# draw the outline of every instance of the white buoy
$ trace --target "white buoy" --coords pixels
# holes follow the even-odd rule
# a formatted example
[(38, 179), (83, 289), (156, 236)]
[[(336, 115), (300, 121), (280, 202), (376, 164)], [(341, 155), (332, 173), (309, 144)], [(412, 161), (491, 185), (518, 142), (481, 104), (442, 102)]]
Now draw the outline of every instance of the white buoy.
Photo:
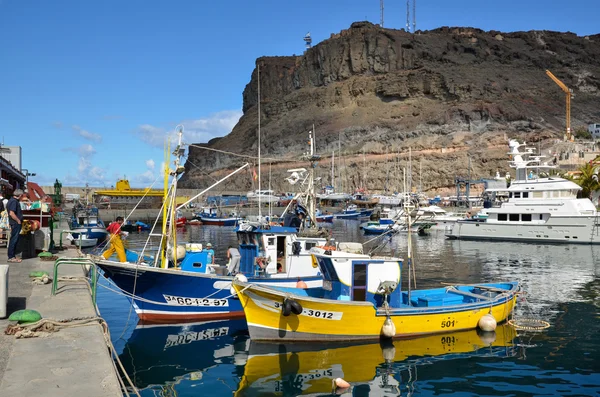
[(491, 346), (496, 340), (496, 335), (495, 331), (480, 331), (482, 332), (478, 332), (478, 335), (485, 346)]
[(495, 331), (496, 327), (497, 327), (497, 323), (495, 319), (492, 314), (488, 313), (481, 318), (478, 323), (479, 328), (483, 331), (489, 332), (490, 331)]
[(394, 337), (396, 333), (396, 329), (395, 325), (390, 317), (388, 316), (384, 322), (382, 326), (381, 333), (382, 336), (386, 338), (392, 338)]
[[(234, 278), (234, 280), (236, 280), (240, 282), (244, 282), (244, 283), (248, 282), (248, 280), (246, 276), (240, 273), (238, 273)], [(237, 293), (233, 285), (230, 288), (230, 292), (232, 296), (237, 296)]]
[(382, 348), (382, 354), (385, 361), (387, 363), (393, 362), (395, 357), (396, 352), (395, 348), (392, 344), (391, 346)]

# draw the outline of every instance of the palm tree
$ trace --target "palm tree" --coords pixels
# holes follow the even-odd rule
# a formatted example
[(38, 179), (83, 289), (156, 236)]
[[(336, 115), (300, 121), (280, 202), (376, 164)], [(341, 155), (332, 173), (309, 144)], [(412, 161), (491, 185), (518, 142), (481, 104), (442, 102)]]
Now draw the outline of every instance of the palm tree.
[(582, 188), (581, 195), (590, 199), (592, 199), (592, 193), (600, 189), (600, 185), (598, 171), (596, 166), (589, 163), (586, 163), (579, 168), (580, 173), (578, 178), (572, 180), (576, 183)]

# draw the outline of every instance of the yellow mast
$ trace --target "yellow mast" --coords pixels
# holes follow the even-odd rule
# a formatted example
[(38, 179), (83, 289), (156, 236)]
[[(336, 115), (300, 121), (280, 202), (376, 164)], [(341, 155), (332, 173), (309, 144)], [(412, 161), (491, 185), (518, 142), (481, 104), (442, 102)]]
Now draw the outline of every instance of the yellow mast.
[(573, 137), (571, 133), (570, 116), (570, 104), (572, 95), (572, 91), (560, 80), (555, 76), (548, 70), (546, 70), (546, 74), (566, 93), (566, 134), (564, 138), (566, 140), (573, 141)]
[(164, 182), (163, 205), (163, 220), (162, 224), (161, 261), (161, 268), (167, 268), (166, 253), (166, 248), (167, 238), (166, 234), (167, 230), (167, 210), (168, 186), (169, 168), (170, 146), (170, 140), (169, 138), (165, 144), (164, 159), (165, 159), (164, 176)]

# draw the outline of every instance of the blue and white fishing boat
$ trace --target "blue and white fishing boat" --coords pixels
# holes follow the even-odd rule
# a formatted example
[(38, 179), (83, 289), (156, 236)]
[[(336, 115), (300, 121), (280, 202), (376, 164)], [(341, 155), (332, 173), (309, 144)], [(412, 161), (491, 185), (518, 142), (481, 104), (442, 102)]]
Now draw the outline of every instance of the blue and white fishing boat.
[(75, 240), (91, 240), (96, 239), (98, 243), (104, 241), (108, 235), (108, 233), (102, 220), (100, 219), (97, 207), (91, 207), (87, 208), (75, 208), (70, 223), (70, 233)]
[(325, 223), (323, 222), (331, 223), (333, 222), (334, 216), (333, 214), (324, 213), (319, 209), (317, 209), (315, 218), (318, 223)]
[[(142, 321), (155, 322), (180, 322), (243, 317), (243, 309), (232, 286), (234, 276), (241, 280), (270, 286), (315, 288), (322, 286), (322, 277), (309, 251), (316, 246), (327, 246), (326, 233), (313, 229), (304, 229), (302, 220), (290, 214), (287, 222), (298, 226), (275, 226), (262, 222), (241, 224), (237, 229), (240, 257), (239, 268), (232, 263), (228, 266), (215, 264), (213, 251), (199, 244), (177, 242), (174, 226), (177, 208), (174, 204), (177, 190), (177, 181), (184, 169), (179, 162), (185, 152), (181, 142), (181, 132), (179, 132), (179, 143), (174, 153), (176, 157), (174, 171), (166, 170), (165, 178), (171, 176), (171, 184), (165, 202), (162, 233), (150, 232), (149, 239), (155, 236), (160, 239), (158, 251), (150, 253), (143, 251), (138, 254), (128, 251), (127, 262), (121, 263), (113, 258), (92, 257), (95, 262), (123, 293), (130, 297), (136, 312)], [(234, 171), (230, 176), (245, 168), (247, 164)], [(314, 209), (314, 199), (308, 204)], [(313, 179), (311, 171), (310, 182), (311, 187)], [(165, 164), (172, 163), (166, 159)]]
[(231, 214), (228, 216), (223, 216), (220, 210), (216, 207), (203, 207), (200, 212), (196, 213), (195, 216), (198, 219), (205, 225), (230, 226), (235, 226), (243, 219), (235, 214)]
[(340, 212), (334, 214), (335, 219), (358, 219), (362, 216), (361, 212), (355, 204), (351, 204), (346, 207)]

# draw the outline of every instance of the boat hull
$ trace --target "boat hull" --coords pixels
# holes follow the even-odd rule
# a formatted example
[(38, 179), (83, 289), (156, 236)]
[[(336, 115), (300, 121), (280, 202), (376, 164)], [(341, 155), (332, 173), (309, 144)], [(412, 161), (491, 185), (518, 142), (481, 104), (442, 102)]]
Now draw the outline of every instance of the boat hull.
[[(297, 295), (287, 295), (277, 290), (241, 283), (234, 283), (246, 315), (251, 339), (256, 340), (283, 341), (312, 341), (373, 340), (379, 339), (386, 315), (367, 302), (340, 301), (328, 299), (318, 299)], [(498, 323), (505, 321), (514, 308), (518, 291), (518, 282), (492, 285), (502, 286), (506, 292), (493, 300), (475, 301), (454, 302), (441, 305), (424, 307), (403, 305), (403, 307), (391, 309), (390, 316), (396, 327), (395, 338), (406, 338), (439, 333), (452, 332), (477, 328), (479, 319), (490, 312)], [(300, 315), (283, 316), (281, 308), (286, 297), (294, 299), (303, 309)], [(429, 296), (434, 292), (444, 294), (444, 289), (427, 291)], [(413, 291), (418, 297), (419, 291)]]
[[(162, 269), (141, 265), (108, 261), (98, 261), (97, 265), (104, 271), (106, 277), (113, 281), (120, 289), (128, 294), (134, 295), (133, 304), (136, 312), (141, 320), (154, 323), (166, 323), (241, 318), (244, 314), (240, 301), (231, 291), (231, 284), (234, 277), (191, 272), (169, 269)], [(294, 288), (299, 277), (288, 278), (278, 277), (264, 278), (258, 277), (254, 278), (250, 277), (249, 281), (266, 285)], [(322, 278), (318, 276), (302, 278), (310, 289), (322, 286)]]
[(98, 240), (94, 238), (95, 239), (77, 239), (73, 241), (75, 245), (81, 248), (87, 248), (96, 246), (98, 242)]
[(580, 219), (552, 217), (550, 221), (544, 224), (507, 224), (483, 221), (457, 221), (450, 232), (445, 235), (451, 239), (496, 241), (512, 241), (538, 243), (565, 244), (600, 244), (600, 225), (596, 224), (595, 217), (581, 217)]
[(70, 229), (70, 233), (76, 241), (78, 239), (80, 234), (86, 235), (88, 239), (97, 239), (98, 242), (104, 241), (108, 237), (108, 233), (105, 228), (97, 227), (81, 227), (77, 228)]
[(202, 217), (201, 215), (200, 220), (203, 225), (226, 226), (236, 226), (242, 218), (222, 218), (206, 217)]
[(359, 219), (361, 215), (360, 211), (355, 213), (344, 213), (334, 214), (334, 217), (337, 219)]

